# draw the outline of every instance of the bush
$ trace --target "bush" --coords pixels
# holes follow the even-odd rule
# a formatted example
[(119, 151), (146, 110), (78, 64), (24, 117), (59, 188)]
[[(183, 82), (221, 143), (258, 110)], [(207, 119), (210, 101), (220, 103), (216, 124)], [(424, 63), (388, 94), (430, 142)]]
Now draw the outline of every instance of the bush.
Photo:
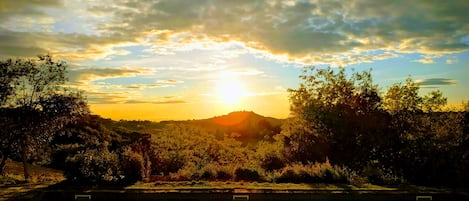
[(176, 172), (174, 173), (170, 173), (169, 176), (169, 180), (174, 181), (189, 181), (200, 178), (197, 172), (197, 168), (192, 164), (190, 163), (188, 164), (187, 164)]
[(177, 155), (179, 154), (173, 153), (161, 152), (155, 151), (151, 160), (152, 167), (151, 168), (153, 173), (157, 174), (163, 171), (165, 175), (166, 175), (170, 173), (175, 173), (177, 172), (185, 166), (186, 160), (182, 155)]
[(278, 177), (277, 179), (276, 177), (276, 181), (280, 183), (286, 183), (290, 182), (293, 183), (297, 183), (302, 182), (298, 180), (298, 173), (297, 173), (292, 169), (288, 169), (291, 167), (289, 166), (283, 169)]
[(142, 180), (145, 176), (145, 169), (144, 160), (141, 154), (135, 152), (131, 150), (133, 149), (127, 148), (123, 154), (122, 170), (124, 175), (124, 179), (129, 182), (134, 182)]
[(277, 140), (278, 141), (271, 142), (263, 141), (259, 142), (256, 148), (256, 151), (257, 159), (260, 163), (260, 166), (265, 170), (270, 171), (277, 170), (283, 168), (286, 164), (285, 165), (286, 160), (284, 155), (285, 154), (281, 151), (284, 150), (283, 143), (282, 145), (281, 141)]
[(170, 180), (180, 181), (203, 180), (218, 180), (225, 181), (233, 179), (233, 173), (234, 168), (231, 166), (223, 166), (216, 164), (211, 163), (206, 165), (199, 169), (198, 169), (196, 165), (192, 163), (188, 163), (188, 164), (175, 173), (170, 174)]
[(348, 174), (346, 170), (337, 166), (333, 166), (327, 161), (324, 163), (317, 163), (304, 165), (302, 164), (292, 164), (285, 167), (281, 170), (275, 173), (276, 177), (275, 181), (282, 183), (290, 183), (288, 182), (297, 183), (348, 183)]
[(364, 167), (362, 172), (361, 173), (362, 176), (370, 183), (380, 185), (394, 185), (402, 183), (404, 183), (404, 179), (402, 177), (398, 177), (394, 174), (393, 174), (391, 170), (384, 168), (376, 161), (371, 161)]
[(266, 170), (269, 171), (271, 171), (281, 169), (284, 167), (285, 167), (285, 161), (281, 158), (279, 156), (271, 155), (266, 155), (265, 157), (261, 159), (261, 167)]
[(229, 170), (226, 168), (221, 167), (217, 172), (217, 174), (216, 179), (219, 180), (229, 180), (233, 178), (233, 172)]
[(355, 171), (348, 171), (347, 176), (347, 180), (349, 184), (356, 186), (361, 186), (365, 184), (369, 183), (368, 179), (365, 177), (356, 173)]
[(66, 162), (68, 167), (65, 171), (66, 178), (70, 180), (87, 182), (94, 183), (111, 183), (116, 182), (121, 179), (118, 173), (119, 169), (119, 158), (117, 154), (109, 151), (105, 147), (100, 149), (89, 149), (66, 159)]
[(233, 178), (233, 172), (231, 167), (227, 166), (222, 166), (218, 164), (209, 164), (204, 167), (201, 170), (200, 178), (202, 179), (209, 180), (225, 180), (223, 181), (229, 180)]
[(235, 179), (238, 181), (263, 181), (263, 180), (260, 175), (258, 171), (256, 170), (244, 168), (237, 168), (235, 172)]
[(216, 165), (210, 164), (201, 169), (199, 176), (200, 174), (200, 179), (209, 180), (215, 180), (217, 176), (217, 169)]

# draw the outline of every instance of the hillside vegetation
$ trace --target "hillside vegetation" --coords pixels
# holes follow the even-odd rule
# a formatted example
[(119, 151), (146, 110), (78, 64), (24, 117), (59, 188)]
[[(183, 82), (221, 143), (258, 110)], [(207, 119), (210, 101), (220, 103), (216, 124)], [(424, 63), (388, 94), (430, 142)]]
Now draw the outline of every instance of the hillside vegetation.
[[(90, 114), (82, 95), (61, 88), (64, 81), (64, 63), (52, 61), (50, 57), (44, 56), (38, 65), (33, 61), (25, 61), (31, 69), (17, 72), (9, 68), (17, 64), (11, 60), (2, 63), (9, 75), (0, 86), (3, 90), (0, 112), (2, 130), (0, 151), (1, 155), (0, 170), (4, 171), (7, 159), (22, 161), (24, 167), (30, 163), (47, 166), (64, 171), (65, 179), (77, 184), (128, 184), (140, 181), (189, 181), (196, 180), (219, 181), (250, 181), (280, 183), (333, 183), (361, 185), (366, 183), (379, 184), (412, 184), (436, 186), (468, 187), (469, 174), (469, 103), (464, 103), (464, 109), (457, 111), (444, 110), (447, 100), (440, 91), (432, 91), (426, 95), (420, 94), (418, 85), (410, 77), (403, 83), (394, 84), (384, 93), (373, 83), (370, 71), (357, 72), (347, 77), (344, 69), (317, 69), (307, 66), (300, 77), (304, 82), (296, 89), (290, 89), (291, 118), (283, 120), (261, 116), (253, 112), (240, 111), (221, 116), (201, 120), (156, 122), (146, 121), (117, 121)], [(35, 91), (23, 93), (32, 87), (13, 87), (17, 83), (21, 86), (36, 85), (42, 89), (43, 97), (38, 97)], [(46, 83), (36, 79), (25, 79), (36, 76), (58, 80)], [(36, 68), (49, 65), (62, 71), (42, 70)], [(30, 102), (19, 105), (25, 98), (20, 93), (29, 95)], [(24, 168), (24, 177), (30, 179), (28, 169)], [(48, 84), (53, 86), (41, 87)]]

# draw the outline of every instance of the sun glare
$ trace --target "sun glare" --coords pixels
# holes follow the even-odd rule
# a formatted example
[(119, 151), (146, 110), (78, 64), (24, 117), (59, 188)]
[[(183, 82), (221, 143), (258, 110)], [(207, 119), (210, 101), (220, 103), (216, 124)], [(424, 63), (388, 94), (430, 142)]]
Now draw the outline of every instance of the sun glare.
[(231, 73), (222, 73), (219, 80), (216, 85), (217, 95), (219, 97), (220, 101), (226, 104), (233, 104), (238, 103), (243, 96), (244, 94), (244, 88), (243, 83), (236, 78), (236, 76)]

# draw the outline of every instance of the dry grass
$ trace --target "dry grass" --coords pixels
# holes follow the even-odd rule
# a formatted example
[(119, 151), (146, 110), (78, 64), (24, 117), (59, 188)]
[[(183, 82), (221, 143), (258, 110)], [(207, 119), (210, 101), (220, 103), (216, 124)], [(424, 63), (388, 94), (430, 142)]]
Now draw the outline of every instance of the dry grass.
[[(35, 165), (28, 165), (31, 177), (30, 184), (54, 184), (63, 181), (65, 178), (62, 171)], [(3, 173), (0, 177), (0, 187), (18, 185), (25, 184), (24, 180), (23, 171), (23, 167), (22, 163), (14, 161), (8, 160), (6, 164), (5, 169)]]
[(5, 169), (0, 178), (0, 201), (7, 200), (30, 200), (36, 196), (36, 189), (44, 188), (62, 181), (65, 179), (62, 172), (54, 169), (33, 165), (29, 165), (31, 179), (28, 183), (24, 181), (23, 171), (23, 167), (22, 163), (8, 160), (6, 164)]
[(397, 188), (386, 187), (368, 184), (359, 187), (352, 185), (320, 184), (322, 183), (314, 184), (309, 184), (301, 183), (297, 184), (291, 183), (281, 183), (259, 182), (240, 182), (224, 181), (226, 182), (218, 181), (182, 181), (178, 182), (160, 181), (162, 182), (138, 183), (127, 187), (127, 189), (148, 189), (171, 190), (180, 190), (203, 189), (239, 189), (262, 190), (397, 190)]

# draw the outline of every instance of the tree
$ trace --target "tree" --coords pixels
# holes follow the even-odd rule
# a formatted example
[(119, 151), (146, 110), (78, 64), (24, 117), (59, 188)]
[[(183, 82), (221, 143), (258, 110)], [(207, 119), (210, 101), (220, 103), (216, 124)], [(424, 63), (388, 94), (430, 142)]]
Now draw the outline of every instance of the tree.
[(389, 128), (395, 140), (393, 145), (394, 153), (387, 156), (386, 166), (390, 167), (398, 176), (403, 176), (409, 181), (416, 184), (447, 185), (467, 185), (463, 181), (468, 178), (467, 170), (468, 166), (467, 159), (468, 154), (467, 149), (468, 138), (464, 130), (464, 112), (459, 112), (443, 111), (443, 108), (446, 104), (447, 100), (439, 90), (432, 91), (423, 96), (419, 94), (420, 87), (409, 77), (404, 84), (400, 83), (395, 84), (390, 87), (384, 96), (384, 104), (391, 117), (391, 123)]
[[(0, 61), (0, 106), (4, 106), (8, 99), (8, 97), (12, 95), (14, 89), (12, 83), (19, 73), (18, 69), (13, 68), (14, 61), (10, 59), (4, 61)], [(0, 173), (2, 173), (4, 169), (7, 159), (11, 152), (10, 146), (13, 145), (9, 141), (11, 138), (12, 133), (2, 133), (0, 140), (0, 155), (1, 159), (0, 164)], [(4, 130), (11, 130), (7, 128), (11, 125), (6, 117), (12, 115), (9, 115), (12, 111), (2, 107), (0, 107), (0, 122), (2, 125)]]
[(290, 89), (291, 111), (294, 117), (284, 126), (285, 144), (290, 150), (292, 160), (306, 162), (325, 161), (328, 157), (332, 163), (347, 165), (351, 167), (363, 167), (364, 163), (373, 159), (373, 155), (379, 152), (375, 142), (383, 140), (387, 120), (387, 116), (383, 109), (377, 86), (373, 84), (370, 71), (355, 72), (348, 79), (344, 68), (335, 70), (331, 68), (319, 69), (312, 67), (306, 67), (300, 78), (304, 81), (298, 89)]
[(68, 123), (72, 122), (89, 112), (86, 102), (79, 92), (64, 86), (66, 82), (66, 72), (67, 64), (62, 61), (56, 61), (49, 55), (41, 55), (36, 59), (23, 59), (0, 61), (0, 68), (1, 73), (0, 84), (1, 90), (0, 104), (2, 120), (1, 123), (4, 129), (1, 138), (3, 158), (2, 162), (12, 155), (21, 155), (24, 167), (24, 175), (26, 180), (30, 178), (28, 170), (27, 163), (32, 154), (36, 153), (52, 139), (54, 133)]
[(418, 91), (419, 93), (419, 85), (414, 82), (410, 77), (406, 79), (405, 84), (399, 83), (392, 85), (385, 94), (383, 104), (386, 110), (392, 114), (400, 113), (405, 112), (421, 112), (422, 108), (423, 98), (419, 96)]
[(6, 103), (7, 99), (13, 92), (13, 88), (12, 83), (14, 79), (18, 76), (18, 69), (13, 68), (12, 66), (14, 65), (14, 61), (10, 59), (4, 61), (0, 61), (0, 105), (4, 105)]
[(398, 83), (391, 86), (381, 99), (377, 86), (372, 83), (371, 72), (354, 73), (348, 78), (344, 69), (316, 69), (308, 66), (300, 77), (304, 81), (298, 89), (290, 89), (291, 110), (293, 117), (284, 125), (282, 133), (284, 145), (291, 161), (307, 162), (324, 161), (326, 157), (333, 163), (347, 166), (362, 173), (367, 174), (363, 167), (368, 167), (377, 170), (378, 175), (368, 175), (374, 177), (374, 181), (382, 182), (385, 177), (391, 178), (398, 176), (416, 184), (445, 185), (466, 185), (463, 181), (469, 177), (467, 173), (468, 157), (467, 145), (469, 141), (467, 136), (469, 117), (468, 112), (458, 112), (442, 111), (447, 100), (439, 90), (433, 91), (423, 96), (419, 94), (419, 85), (409, 77), (404, 83)]

